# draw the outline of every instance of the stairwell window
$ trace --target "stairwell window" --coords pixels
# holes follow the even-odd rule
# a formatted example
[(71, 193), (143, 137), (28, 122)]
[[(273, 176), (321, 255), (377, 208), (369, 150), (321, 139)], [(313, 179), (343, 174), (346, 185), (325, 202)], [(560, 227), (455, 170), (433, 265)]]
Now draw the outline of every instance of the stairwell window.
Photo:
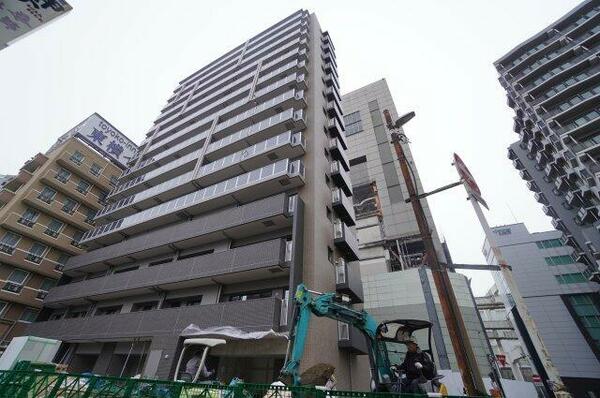
[(57, 193), (54, 189), (45, 186), (40, 193), (39, 192), (38, 199), (39, 199), (46, 203), (51, 204), (54, 199)]
[(29, 273), (19, 269), (14, 269), (9, 276), (5, 282), (2, 290), (14, 293), (18, 293), (22, 290), (23, 286), (29, 275)]

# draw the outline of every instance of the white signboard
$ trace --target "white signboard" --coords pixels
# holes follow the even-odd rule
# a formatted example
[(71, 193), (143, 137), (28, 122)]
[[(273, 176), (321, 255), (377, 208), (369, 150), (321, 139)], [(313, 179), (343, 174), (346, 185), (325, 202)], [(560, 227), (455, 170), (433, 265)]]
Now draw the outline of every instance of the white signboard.
[(59, 145), (70, 137), (75, 136), (84, 141), (97, 150), (105, 156), (113, 160), (123, 167), (126, 167), (127, 163), (135, 154), (138, 146), (134, 143), (98, 114), (94, 113), (78, 125), (59, 138), (58, 142), (53, 147), (53, 148)]
[(16, 39), (27, 34), (36, 29), (71, 10), (72, 8), (66, 1), (62, 0), (0, 0), (0, 49), (5, 47)]

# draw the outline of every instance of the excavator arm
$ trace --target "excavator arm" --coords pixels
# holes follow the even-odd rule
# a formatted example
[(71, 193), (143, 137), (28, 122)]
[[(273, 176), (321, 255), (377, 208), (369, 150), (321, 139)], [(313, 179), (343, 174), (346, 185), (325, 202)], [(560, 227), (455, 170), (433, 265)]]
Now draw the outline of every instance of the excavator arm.
[(356, 328), (365, 336), (367, 340), (373, 375), (377, 374), (375, 383), (377, 387), (380, 380), (389, 380), (390, 374), (390, 367), (384, 343), (377, 340), (377, 321), (365, 311), (358, 311), (349, 307), (334, 293), (321, 293), (308, 290), (305, 285), (299, 284), (294, 297), (295, 307), (294, 319), (290, 332), (290, 338), (286, 362), (282, 370), (282, 376), (291, 376), (293, 385), (301, 385), (299, 370), (303, 355), (310, 322), (311, 316), (325, 317), (346, 323)]

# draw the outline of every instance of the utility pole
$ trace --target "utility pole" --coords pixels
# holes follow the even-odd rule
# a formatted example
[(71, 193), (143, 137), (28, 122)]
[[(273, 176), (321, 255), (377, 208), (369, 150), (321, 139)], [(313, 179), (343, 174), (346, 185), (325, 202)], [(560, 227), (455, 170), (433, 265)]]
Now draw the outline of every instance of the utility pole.
[(434, 247), (430, 229), (414, 183), (412, 173), (401, 144), (406, 138), (399, 128), (414, 116), (414, 112), (406, 115), (393, 124), (389, 110), (383, 110), (387, 126), (390, 131), (393, 144), (399, 161), (421, 237), (424, 243), (426, 260), (431, 270), (450, 337), (467, 394), (475, 396), (487, 395), (479, 369), (477, 365), (473, 351), (456, 297), (453, 290), (446, 268), (441, 266)]

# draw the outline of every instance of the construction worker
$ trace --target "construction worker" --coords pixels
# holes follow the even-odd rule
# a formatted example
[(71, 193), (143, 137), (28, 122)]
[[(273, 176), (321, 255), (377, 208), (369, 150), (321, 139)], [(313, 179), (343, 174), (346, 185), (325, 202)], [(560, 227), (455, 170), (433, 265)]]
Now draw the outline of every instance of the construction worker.
[(435, 365), (427, 353), (421, 351), (415, 337), (411, 336), (409, 340), (405, 342), (407, 348), (407, 352), (403, 363), (398, 366), (398, 369), (402, 371), (406, 377), (402, 382), (402, 392), (415, 393), (422, 393), (424, 392), (418, 384), (423, 384), (432, 379), (436, 374)]

